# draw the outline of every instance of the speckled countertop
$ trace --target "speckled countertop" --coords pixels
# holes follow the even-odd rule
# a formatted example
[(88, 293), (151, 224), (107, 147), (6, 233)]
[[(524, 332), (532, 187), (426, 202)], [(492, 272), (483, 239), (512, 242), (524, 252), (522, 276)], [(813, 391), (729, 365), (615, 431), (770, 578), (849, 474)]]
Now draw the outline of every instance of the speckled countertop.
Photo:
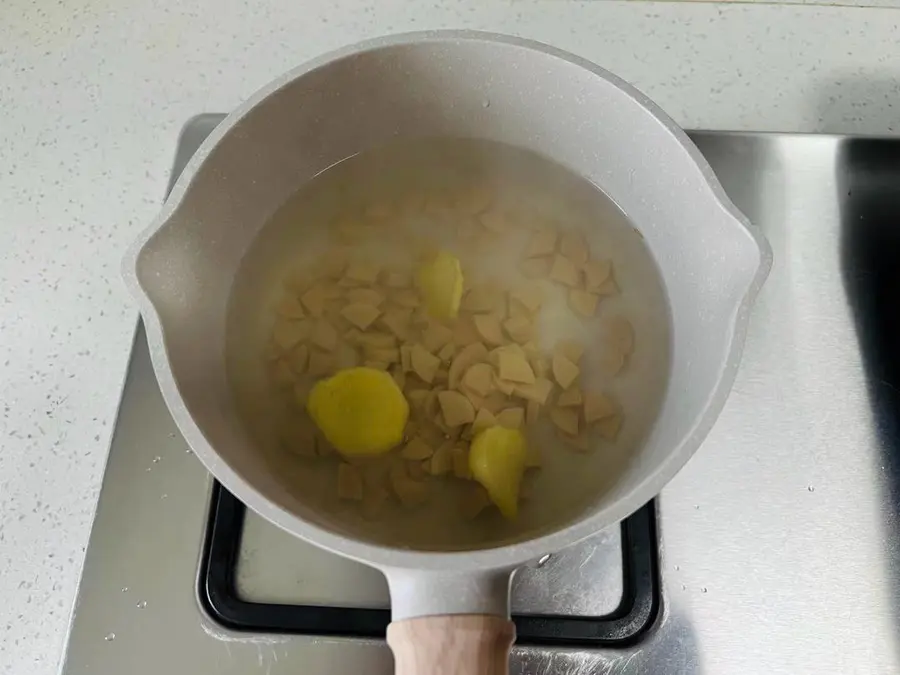
[(160, 206), (179, 127), (189, 117), (202, 111), (226, 111), (267, 80), (315, 54), (375, 34), (439, 27), (464, 27), (509, 32), (549, 42), (584, 55), (636, 84), (686, 127), (723, 129), (893, 133), (900, 122), (900, 10), (889, 8), (553, 0), (467, 1), (434, 3), (260, 0), (253, 1), (89, 0), (56, 3), (7, 0), (0, 5), (0, 599), (0, 672), (19, 675), (56, 673), (107, 451), (136, 315), (119, 279), (119, 261), (125, 246)]

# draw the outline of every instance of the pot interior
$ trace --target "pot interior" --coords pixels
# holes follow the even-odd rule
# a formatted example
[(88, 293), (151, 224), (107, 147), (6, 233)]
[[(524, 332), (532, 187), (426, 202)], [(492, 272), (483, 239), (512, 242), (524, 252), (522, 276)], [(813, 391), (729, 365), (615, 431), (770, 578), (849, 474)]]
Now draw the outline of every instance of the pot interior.
[[(661, 474), (670, 475), (695, 450), (727, 367), (739, 309), (760, 267), (760, 247), (715, 196), (706, 175), (670, 128), (615, 82), (566, 59), (515, 43), (449, 38), (394, 44), (345, 56), (289, 78), (234, 120), (193, 175), (179, 204), (138, 254), (137, 275), (159, 318), (168, 365), (189, 420), (182, 427), (197, 453), (215, 475), (224, 462), (234, 477), (225, 484), (250, 506), (266, 513), (271, 505), (296, 517), (285, 522), (298, 534), (315, 537), (305, 523), (391, 547), (432, 550), (484, 548), (527, 539), (625, 503), (632, 511), (654, 495)], [(399, 532), (389, 519), (377, 527), (316, 494), (326, 478), (298, 481), (285, 459), (263, 451), (237, 408), (225, 364), (229, 318), (269, 310), (272, 304), (252, 301), (298, 258), (260, 233), (289, 229), (295, 221), (297, 241), (328, 227), (326, 215), (298, 189), (329, 167), (369, 150), (404, 140), (442, 138), (483, 139), (548, 158), (606, 193), (604, 220), (626, 235), (634, 225), (653, 262), (637, 276), (660, 279), (659, 307), (638, 307), (656, 318), (644, 336), (660, 385), (634, 410), (643, 423), (623, 426), (621, 445), (604, 454), (592, 453), (587, 473), (597, 490), (587, 502), (565, 509), (556, 506), (518, 526), (444, 528), (420, 524)], [(254, 283), (235, 286), (243, 264), (268, 270)], [(250, 350), (258, 336), (232, 338)], [(260, 314), (246, 324), (266, 325)]]

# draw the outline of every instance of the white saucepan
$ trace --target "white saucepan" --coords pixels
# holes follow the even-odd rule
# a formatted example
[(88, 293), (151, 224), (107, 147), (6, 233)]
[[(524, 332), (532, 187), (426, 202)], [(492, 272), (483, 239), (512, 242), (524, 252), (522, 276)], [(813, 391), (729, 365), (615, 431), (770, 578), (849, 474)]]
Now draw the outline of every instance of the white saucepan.
[[(377, 567), (388, 577), (394, 619), (387, 635), (401, 673), (504, 673), (513, 636), (508, 597), (511, 573), (524, 563), (577, 542), (625, 518), (655, 496), (696, 451), (724, 404), (736, 371), (750, 307), (772, 263), (768, 245), (728, 200), (711, 170), (684, 132), (640, 92), (592, 63), (544, 45), (515, 38), (471, 32), (438, 32), (403, 35), (370, 41), (313, 60), (268, 84), (223, 121), (189, 162), (158, 217), (132, 247), (125, 262), (125, 276), (145, 320), (153, 363), (166, 401), (185, 438), (209, 471), (248, 506), (289, 532), (326, 549)], [(668, 389), (652, 432), (617, 481), (580, 517), (538, 537), (506, 545), (459, 552), (433, 552), (369, 542), (350, 535), (287, 490), (257, 453), (235, 411), (225, 372), (225, 331), (228, 294), (240, 261), (266, 220), (301, 184), (338, 161), (396, 138), (447, 136), (485, 138), (532, 150), (571, 168), (600, 186), (628, 215), (645, 240), (658, 265), (671, 308), (672, 362)]]

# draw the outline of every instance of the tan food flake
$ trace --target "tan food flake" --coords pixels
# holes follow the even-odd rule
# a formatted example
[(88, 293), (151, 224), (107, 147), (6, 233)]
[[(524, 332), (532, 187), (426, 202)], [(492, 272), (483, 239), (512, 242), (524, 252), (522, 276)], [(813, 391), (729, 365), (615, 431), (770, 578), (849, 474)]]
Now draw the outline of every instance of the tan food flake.
[(273, 341), (276, 346), (284, 351), (288, 351), (301, 342), (305, 341), (309, 336), (311, 332), (312, 326), (310, 322), (302, 320), (298, 321), (278, 320), (274, 326), (273, 335)]
[(561, 354), (558, 353), (553, 355), (552, 364), (552, 370), (555, 379), (562, 389), (568, 389), (575, 381), (578, 377), (580, 373), (579, 367)]
[(559, 354), (575, 364), (579, 363), (584, 352), (584, 347), (578, 342), (568, 339), (563, 339), (556, 344), (554, 350), (554, 354)]
[(517, 384), (514, 390), (515, 395), (526, 400), (535, 402), (541, 405), (545, 405), (550, 394), (553, 388), (553, 384), (550, 380), (543, 378), (537, 378), (534, 384)]
[(334, 356), (314, 349), (310, 354), (309, 360), (308, 375), (315, 377), (323, 377), (330, 374), (334, 371), (336, 366)]
[(363, 481), (361, 472), (357, 467), (347, 463), (342, 462), (338, 468), (337, 492), (340, 499), (345, 500), (361, 501), (363, 498)]
[(412, 285), (412, 281), (410, 273), (399, 270), (386, 270), (382, 272), (382, 281), (385, 286), (392, 289), (404, 289), (408, 288)]
[(472, 365), (485, 360), (488, 356), (488, 350), (481, 342), (475, 342), (464, 347), (454, 358), (450, 366), (448, 376), (448, 384), (449, 388), (454, 389), (458, 388), (463, 376)]
[(380, 270), (379, 266), (373, 263), (357, 261), (350, 264), (345, 271), (344, 278), (358, 285), (373, 284), (377, 281)]
[(479, 409), (484, 406), (485, 397), (484, 397), (469, 389), (462, 386), (461, 392), (470, 402), (475, 410)]
[(379, 322), (400, 340), (405, 340), (409, 339), (411, 318), (411, 310), (403, 308), (395, 308), (387, 311), (380, 317)]
[(584, 416), (586, 424), (591, 424), (597, 421), (608, 418), (616, 414), (618, 409), (612, 398), (605, 394), (588, 391), (584, 393)]
[(487, 286), (474, 286), (467, 291), (463, 297), (460, 306), (463, 311), (475, 313), (487, 313), (493, 311), (498, 302), (498, 294), (491, 288)]
[(503, 322), (503, 328), (508, 336), (514, 341), (521, 344), (528, 343), (534, 336), (534, 326), (531, 321), (527, 318), (521, 316), (510, 318)]
[(471, 402), (462, 394), (456, 391), (449, 390), (439, 392), (438, 397), (444, 421), (449, 427), (456, 427), (473, 422), (475, 418), (475, 410)]
[(417, 344), (412, 347), (410, 354), (411, 367), (413, 372), (424, 381), (430, 384), (434, 381), (437, 371), (441, 364), (440, 359), (429, 352), (421, 344)]
[(346, 292), (346, 299), (351, 303), (359, 303), (379, 307), (386, 300), (385, 295), (376, 290), (369, 288), (353, 288)]
[(359, 333), (356, 339), (356, 343), (361, 346), (374, 349), (379, 348), (392, 348), (396, 346), (397, 341), (395, 336), (387, 333), (372, 331), (373, 332)]
[(511, 396), (515, 391), (517, 384), (507, 380), (500, 379), (495, 373), (493, 377), (493, 383), (496, 388), (506, 396)]
[(364, 349), (364, 355), (369, 360), (378, 361), (390, 364), (396, 364), (400, 363), (400, 350), (395, 347), (370, 347), (366, 346)]
[(590, 450), (590, 440), (584, 433), (576, 434), (570, 434), (559, 430), (558, 435), (567, 445), (580, 452), (585, 452)]
[(301, 344), (293, 349), (288, 358), (290, 366), (294, 373), (299, 374), (305, 373), (308, 365), (309, 357), (309, 348), (305, 345)]
[(588, 262), (590, 255), (589, 245), (583, 233), (577, 230), (568, 230), (562, 237), (560, 243), (560, 252), (567, 258), (577, 267), (581, 267)]
[(451, 341), (453, 337), (453, 331), (437, 321), (431, 320), (428, 324), (422, 335), (422, 344), (429, 352), (436, 353), (443, 347)]
[(276, 311), (279, 315), (289, 319), (301, 319), (305, 317), (306, 313), (300, 300), (294, 296), (285, 296), (277, 306)]
[(303, 265), (300, 269), (293, 270), (287, 275), (282, 284), (285, 289), (295, 294), (298, 294), (307, 289), (311, 283), (312, 279), (307, 266)]
[(598, 362), (598, 369), (605, 377), (614, 377), (621, 371), (625, 364), (626, 359), (625, 355), (613, 349), (608, 348), (605, 352), (601, 353)]
[(462, 479), (471, 479), (471, 472), (469, 468), (469, 452), (466, 447), (458, 446), (451, 450), (453, 473), (455, 477)]
[(552, 262), (550, 258), (533, 258), (521, 262), (519, 268), (524, 277), (532, 280), (545, 279), (551, 275)]
[(546, 378), (550, 372), (550, 365), (546, 357), (542, 355), (538, 355), (528, 359), (537, 378)]
[(574, 288), (569, 290), (568, 301), (570, 308), (577, 314), (585, 318), (589, 318), (595, 315), (599, 299), (599, 295), (580, 289)]
[[(528, 362), (523, 353), (518, 353), (512, 350), (503, 350), (498, 355), (497, 374), (501, 381), (523, 384), (532, 384), (537, 380), (531, 366)], [(513, 390), (510, 389), (506, 394), (511, 394)]]
[(623, 419), (620, 414), (616, 414), (605, 418), (596, 422), (594, 426), (603, 438), (610, 441), (614, 441), (618, 435), (622, 425)]
[(519, 429), (524, 426), (525, 418), (525, 410), (521, 407), (503, 409), (496, 417), (498, 424), (509, 429)]
[(338, 343), (338, 336), (337, 332), (331, 324), (326, 319), (318, 319), (315, 323), (312, 330), (311, 339), (314, 344), (324, 350), (330, 352), (334, 351), (337, 347)]
[(491, 314), (480, 314), (473, 317), (474, 324), (477, 331), (480, 336), (487, 344), (494, 345), (499, 345), (503, 344), (503, 336), (500, 323), (497, 317)]
[(326, 304), (330, 299), (326, 290), (322, 285), (317, 284), (306, 291), (301, 297), (301, 302), (308, 312), (314, 317), (321, 317), (324, 312)]
[(446, 344), (438, 351), (437, 355), (444, 363), (449, 363), (455, 354), (456, 352), (456, 345), (451, 342)]
[(367, 330), (381, 314), (380, 310), (375, 305), (359, 303), (352, 303), (344, 307), (341, 311), (341, 316), (357, 327), (362, 330)]
[(550, 410), (550, 418), (554, 425), (561, 431), (572, 436), (577, 436), (579, 429), (579, 418), (578, 411), (571, 408), (561, 408), (557, 407)]
[(450, 443), (445, 443), (436, 449), (429, 462), (428, 471), (431, 475), (438, 476), (444, 475), (451, 472), (453, 467), (452, 454), (453, 445)]
[(465, 215), (474, 216), (482, 213), (489, 208), (493, 200), (493, 192), (488, 186), (482, 185), (475, 185), (459, 192), (454, 199), (454, 205), (459, 212)]
[(473, 321), (471, 317), (467, 316), (462, 316), (457, 319), (453, 329), (453, 342), (459, 347), (464, 347), (479, 342), (480, 338)]
[(610, 344), (621, 353), (627, 355), (632, 353), (634, 349), (634, 340), (635, 338), (633, 326), (629, 320), (622, 316), (612, 316), (606, 322), (606, 326), (607, 334)]
[(600, 296), (605, 297), (617, 295), (620, 291), (618, 286), (614, 278), (610, 277), (594, 291)]
[(562, 392), (557, 399), (557, 405), (560, 407), (578, 407), (582, 405), (583, 399), (582, 393), (580, 389), (576, 387), (573, 387)]
[(459, 502), (459, 511), (462, 517), (467, 520), (472, 520), (476, 518), (491, 505), (491, 501), (485, 488), (479, 484), (473, 484), (468, 486), (460, 497)]
[(553, 255), (556, 250), (558, 236), (556, 232), (551, 230), (542, 230), (533, 234), (528, 243), (524, 252), (525, 258), (533, 258)]
[(499, 235), (505, 234), (511, 230), (513, 226), (508, 214), (498, 211), (489, 211), (482, 214), (477, 219), (488, 232)]
[(481, 406), (495, 415), (499, 413), (502, 409), (508, 405), (509, 400), (507, 395), (499, 391), (494, 391), (484, 398)]
[[(423, 413), (431, 390), (419, 389), (413, 389), (407, 393), (408, 400), (412, 408), (419, 413)], [(415, 423), (409, 423), (407, 430), (407, 436), (411, 437), (414, 433)]]
[(483, 407), (479, 409), (479, 410), (472, 424), (471, 432), (473, 436), (487, 429), (497, 425), (498, 421), (494, 413)]
[(510, 292), (510, 300), (520, 304), (529, 312), (533, 314), (540, 310), (543, 300), (543, 291), (540, 286), (534, 283), (529, 283)]
[(421, 303), (419, 295), (416, 291), (409, 289), (404, 289), (396, 292), (392, 295), (391, 300), (396, 304), (402, 307), (413, 309), (418, 308)]
[(612, 266), (610, 260), (589, 260), (583, 267), (586, 289), (592, 291), (598, 291), (611, 276)]
[(408, 475), (406, 467), (400, 462), (396, 462), (391, 468), (389, 475), (390, 484), (393, 491), (402, 505), (407, 508), (412, 508), (422, 505), (427, 499), (427, 488), (424, 482), (414, 480)]
[(434, 451), (421, 437), (414, 437), (403, 447), (400, 454), (403, 459), (410, 460), (423, 460), (431, 457)]
[(566, 286), (574, 288), (578, 286), (579, 280), (579, 275), (576, 266), (567, 258), (557, 254), (553, 259), (552, 265), (550, 271), (550, 278)]
[(511, 299), (508, 304), (508, 318), (522, 318), (531, 321), (532, 317), (531, 313), (520, 303)]
[(400, 347), (401, 367), (404, 373), (408, 373), (413, 372), (411, 355), (412, 351), (412, 346), (408, 345), (401, 345)]
[(486, 363), (478, 363), (471, 366), (466, 372), (462, 380), (462, 386), (474, 392), (483, 397), (488, 395), (493, 388), (493, 371), (491, 366)]

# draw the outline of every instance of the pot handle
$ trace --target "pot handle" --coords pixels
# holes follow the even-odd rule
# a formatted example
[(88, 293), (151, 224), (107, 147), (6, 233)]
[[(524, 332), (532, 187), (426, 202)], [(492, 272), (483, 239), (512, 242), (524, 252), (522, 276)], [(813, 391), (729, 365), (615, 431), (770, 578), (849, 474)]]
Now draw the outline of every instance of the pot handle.
[(509, 619), (509, 591), (511, 570), (468, 573), (394, 569), (385, 571), (389, 583), (392, 605), (392, 623), (388, 626), (387, 639), (395, 657), (395, 675), (507, 675), (509, 654), (515, 638), (515, 626)]
[(393, 652), (395, 661), (395, 675), (507, 675), (509, 671), (509, 653), (515, 637), (515, 626), (510, 620), (499, 616), (470, 614), (456, 615), (428, 616), (392, 622), (387, 629), (387, 640)]

